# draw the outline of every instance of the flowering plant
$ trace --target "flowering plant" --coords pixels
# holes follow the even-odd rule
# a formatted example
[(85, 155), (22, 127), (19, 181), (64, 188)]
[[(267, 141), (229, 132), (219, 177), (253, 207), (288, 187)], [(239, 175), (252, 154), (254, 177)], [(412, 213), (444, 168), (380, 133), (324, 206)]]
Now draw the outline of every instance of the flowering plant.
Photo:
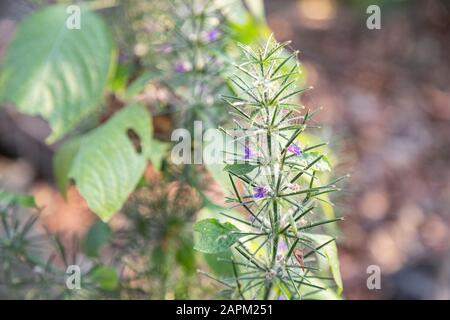
[[(229, 212), (219, 212), (228, 221), (223, 223), (216, 219), (201, 220), (194, 225), (195, 237), (195, 249), (212, 255), (232, 249), (231, 259), (221, 259), (233, 265), (234, 277), (217, 280), (231, 289), (231, 298), (254, 299), (300, 299), (310, 296), (323, 297), (331, 292), (327, 283), (334, 280), (339, 294), (342, 289), (335, 239), (327, 235), (311, 233), (321, 226), (341, 220), (341, 218), (321, 220), (316, 213), (316, 202), (325, 201), (321, 196), (338, 190), (336, 185), (344, 176), (322, 185), (317, 172), (330, 169), (326, 155), (317, 152), (325, 143), (301, 146), (298, 138), (305, 130), (314, 126), (309, 124), (314, 113), (309, 110), (303, 113), (295, 98), (307, 89), (301, 89), (296, 86), (299, 69), (295, 51), (290, 53), (285, 48), (288, 43), (279, 44), (269, 39), (265, 45), (257, 49), (241, 46), (246, 59), (236, 67), (239, 72), (230, 79), (234, 86), (236, 95), (223, 97), (232, 110), (231, 114), (234, 118), (235, 129), (231, 133), (224, 129), (225, 133), (232, 137), (236, 150), (225, 152), (233, 155), (232, 162), (227, 164), (224, 169), (228, 174), (232, 191), (226, 202), (232, 205)], [(330, 270), (332, 277), (325, 275)]]

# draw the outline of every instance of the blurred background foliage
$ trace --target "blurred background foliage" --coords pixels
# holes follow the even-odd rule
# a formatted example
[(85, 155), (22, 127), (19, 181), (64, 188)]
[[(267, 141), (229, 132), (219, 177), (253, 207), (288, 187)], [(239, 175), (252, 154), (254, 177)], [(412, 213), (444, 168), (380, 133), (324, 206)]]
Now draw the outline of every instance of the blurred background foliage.
[[(278, 41), (293, 40), (292, 48), (301, 49), (302, 85), (313, 85), (315, 90), (303, 97), (301, 102), (312, 108), (323, 106), (325, 110), (316, 114), (324, 129), (316, 134), (329, 143), (330, 160), (337, 170), (335, 176), (350, 172), (352, 177), (344, 192), (334, 200), (336, 207), (324, 203), (323, 212), (328, 216), (345, 214), (347, 218), (341, 230), (326, 230), (338, 236), (345, 298), (450, 298), (449, 210), (450, 176), (449, 168), (450, 72), (449, 56), (450, 6), (446, 1), (399, 1), (308, 0), (244, 1), (230, 1), (212, 10), (220, 28), (220, 38), (211, 45), (192, 46), (174, 33), (185, 13), (174, 14), (168, 2), (135, 0), (85, 1), (104, 20), (115, 43), (113, 69), (100, 108), (70, 135), (82, 134), (105, 122), (130, 102), (138, 102), (146, 106), (153, 118), (154, 148), (159, 151), (121, 211), (107, 224), (98, 220), (75, 188), (70, 186), (64, 199), (56, 189), (51, 159), (62, 143), (48, 145), (44, 142), (50, 131), (45, 121), (19, 114), (11, 108), (0, 108), (0, 187), (11, 192), (33, 194), (38, 208), (24, 209), (35, 204), (17, 200), (10, 194), (0, 199), (0, 298), (216, 298), (218, 285), (195, 273), (198, 268), (211, 269), (224, 276), (232, 271), (216, 257), (198, 254), (192, 250), (192, 223), (199, 217), (211, 216), (223, 202), (223, 190), (213, 177), (221, 175), (217, 168), (208, 174), (201, 166), (173, 166), (166, 156), (172, 128), (184, 126), (199, 115), (206, 116), (210, 128), (227, 122), (219, 102), (207, 99), (233, 89), (223, 85), (228, 74), (222, 63), (236, 58), (235, 41), (251, 44), (273, 32)], [(71, 4), (75, 1), (28, 0), (24, 1), (2, 1), (0, 5), (0, 62), (18, 23), (32, 12), (53, 3)], [(65, 290), (64, 268), (71, 264), (82, 265), (83, 290)], [(367, 30), (366, 9), (369, 4), (379, 4), (382, 15), (382, 30)], [(382, 269), (382, 290), (368, 290), (366, 268), (374, 263)], [(204, 58), (214, 58), (216, 70), (202, 75), (202, 60), (192, 60), (192, 53), (199, 53)], [(182, 72), (177, 72), (177, 63), (187, 61)], [(317, 137), (304, 137), (312, 144)]]

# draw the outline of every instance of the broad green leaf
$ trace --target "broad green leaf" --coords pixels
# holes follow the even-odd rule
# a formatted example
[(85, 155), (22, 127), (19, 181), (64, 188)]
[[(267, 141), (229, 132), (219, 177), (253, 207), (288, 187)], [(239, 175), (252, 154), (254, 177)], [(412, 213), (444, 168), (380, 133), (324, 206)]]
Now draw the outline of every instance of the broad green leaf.
[(104, 266), (100, 266), (93, 269), (90, 274), (91, 279), (101, 288), (105, 290), (111, 291), (115, 290), (118, 286), (119, 281), (118, 276), (116, 270), (112, 267)]
[(81, 11), (81, 29), (69, 29), (66, 25), (66, 21), (69, 15), (66, 11), (66, 6), (54, 5), (33, 13), (21, 22), (6, 52), (0, 75), (0, 101), (14, 104), (19, 111), (36, 116), (40, 116), (48, 121), (53, 132), (47, 141), (53, 142), (63, 136), (98, 109), (105, 89), (113, 58), (113, 46), (111, 36), (105, 24), (96, 14), (86, 9)]
[(123, 96), (125, 94), (128, 82), (133, 71), (133, 65), (129, 64), (127, 64), (117, 63), (114, 72), (110, 78), (109, 79), (108, 87), (117, 95), (119, 96)]
[(243, 20), (240, 16), (239, 20), (229, 21), (229, 26), (232, 33), (232, 37), (234, 40), (244, 44), (254, 44), (263, 39), (267, 39), (271, 32), (269, 28), (264, 22), (260, 21), (246, 11)]
[(56, 183), (60, 191), (65, 195), (69, 186), (70, 182), (69, 172), (73, 164), (73, 162), (79, 150), (82, 141), (82, 137), (76, 137), (62, 145), (56, 153), (53, 159), (53, 169)]
[(204, 253), (215, 254), (225, 251), (237, 241), (242, 235), (238, 233), (239, 229), (229, 222), (221, 223), (216, 219), (206, 219), (197, 222), (194, 226), (194, 249)]
[(270, 29), (265, 22), (264, 3), (262, 0), (244, 0), (242, 1), (236, 1), (233, 5), (233, 10), (231, 10), (227, 16), (228, 27), (230, 28), (232, 38), (240, 43), (249, 44), (255, 44), (262, 39), (267, 38), (270, 34)]
[[(62, 153), (70, 153), (70, 155), (56, 155), (55, 172), (67, 173), (69, 179), (73, 179), (79, 191), (87, 202), (90, 209), (96, 213), (103, 221), (109, 220), (113, 214), (120, 210), (127, 198), (137, 185), (145, 169), (151, 143), (152, 131), (150, 114), (141, 105), (132, 105), (124, 108), (114, 115), (108, 122), (83, 136), (77, 138), (79, 142), (69, 141), (75, 145), (61, 148)], [(69, 171), (66, 167), (58, 170), (58, 166), (65, 165), (61, 159), (73, 159), (66, 162), (71, 162)], [(67, 185), (67, 180), (63, 177), (56, 177), (62, 186)], [(132, 141), (129, 136), (130, 130), (137, 136), (137, 141)], [(76, 148), (78, 143), (78, 150), (73, 152)]]
[(259, 166), (257, 166), (249, 164), (229, 164), (225, 166), (224, 170), (228, 172), (232, 173), (239, 176), (245, 175), (251, 172)]
[(101, 248), (110, 240), (112, 233), (111, 229), (110, 229), (109, 225), (101, 221), (98, 221), (91, 226), (84, 238), (83, 245), (83, 249), (87, 256), (93, 257), (98, 256)]
[(224, 251), (217, 254), (203, 254), (203, 258), (209, 267), (214, 273), (214, 274), (218, 275), (222, 277), (229, 277), (233, 276), (233, 267), (231, 263), (220, 260), (223, 259), (230, 261), (233, 256), (230, 248)]
[(0, 190), (0, 205), (6, 207), (13, 205), (29, 208), (37, 208), (34, 197), (28, 195), (18, 194)]
[[(318, 250), (326, 256), (326, 262), (329, 267), (338, 288), (338, 294), (340, 295), (343, 289), (343, 285), (340, 271), (340, 267), (338, 253), (336, 243), (334, 240)], [(334, 238), (327, 235), (303, 233), (303, 235), (308, 238), (314, 241), (318, 247), (328, 242)], [(318, 260), (323, 259), (323, 257), (317, 254)]]
[(149, 152), (148, 157), (155, 169), (160, 170), (161, 170), (161, 168), (162, 162), (165, 157), (166, 153), (170, 148), (170, 144), (155, 139), (151, 139), (151, 145), (149, 149)]

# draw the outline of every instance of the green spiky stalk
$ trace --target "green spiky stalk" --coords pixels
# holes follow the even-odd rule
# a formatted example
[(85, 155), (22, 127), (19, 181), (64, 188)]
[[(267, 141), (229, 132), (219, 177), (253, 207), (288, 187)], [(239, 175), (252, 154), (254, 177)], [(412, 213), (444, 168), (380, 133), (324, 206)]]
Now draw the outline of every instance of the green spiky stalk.
[[(232, 163), (225, 166), (233, 193), (228, 199), (234, 210), (228, 213), (221, 213), (228, 221), (239, 224), (240, 229), (227, 222), (223, 224), (215, 219), (203, 220), (197, 223), (194, 229), (196, 237), (196, 249), (208, 253), (218, 253), (232, 248), (233, 258), (227, 261), (233, 265), (234, 277), (218, 280), (233, 289), (234, 298), (251, 299), (272, 299), (278, 297), (296, 299), (316, 295), (316, 291), (327, 290), (327, 281), (335, 279), (339, 293), (342, 288), (334, 238), (310, 232), (326, 224), (333, 223), (341, 219), (324, 220), (317, 216), (316, 205), (321, 196), (338, 190), (336, 184), (341, 178), (322, 186), (319, 177), (321, 170), (330, 170), (327, 157), (318, 151), (323, 144), (304, 146), (299, 145), (299, 137), (307, 128), (314, 127), (309, 124), (314, 112), (304, 109), (297, 104), (298, 95), (306, 90), (297, 87), (299, 71), (297, 52), (288, 52), (285, 48), (288, 43), (279, 44), (269, 39), (265, 45), (255, 50), (241, 45), (246, 61), (236, 66), (238, 72), (230, 80), (234, 84), (236, 95), (223, 97), (229, 106), (237, 128), (232, 135), (235, 142), (240, 145), (240, 151), (231, 152), (234, 156)], [(327, 271), (331, 271), (333, 278), (322, 276)], [(316, 262), (323, 260), (328, 263), (324, 266)]]
[(174, 95), (174, 110), (179, 115), (177, 123), (190, 130), (194, 120), (202, 120), (207, 127), (215, 127), (223, 122), (226, 114), (223, 102), (215, 97), (219, 97), (225, 87), (224, 62), (227, 58), (226, 50), (228, 35), (228, 31), (224, 23), (226, 19), (223, 8), (219, 1), (199, 0), (171, 0), (166, 3), (161, 3), (163, 15), (157, 19), (162, 22), (158, 24), (160, 30), (156, 34), (160, 35), (153, 45), (156, 49), (155, 56), (160, 58), (155, 64), (165, 77), (163, 83)]

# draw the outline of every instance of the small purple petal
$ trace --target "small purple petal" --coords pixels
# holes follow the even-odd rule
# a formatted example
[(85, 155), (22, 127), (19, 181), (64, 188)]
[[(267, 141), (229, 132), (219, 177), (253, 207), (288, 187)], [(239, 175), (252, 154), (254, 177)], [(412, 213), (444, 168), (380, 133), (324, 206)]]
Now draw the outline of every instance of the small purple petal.
[(218, 39), (220, 35), (220, 31), (218, 29), (214, 29), (206, 33), (206, 38), (208, 42), (213, 42), (217, 40)]
[(181, 62), (177, 62), (175, 65), (175, 71), (178, 73), (184, 73), (188, 71), (188, 67), (186, 63)]
[(263, 198), (267, 196), (269, 191), (267, 187), (261, 186), (257, 186), (259, 187), (255, 187), (254, 190), (255, 193), (254, 193), (253, 197), (258, 199)]
[(285, 241), (281, 240), (278, 243), (278, 248), (277, 250), (278, 254), (283, 255), (287, 253), (288, 249), (288, 247)]
[(278, 298), (278, 300), (286, 300), (286, 298), (282, 295), (281, 294)]
[(290, 144), (287, 150), (293, 154), (297, 155), (298, 156), (302, 154), (302, 150), (301, 149), (296, 143), (292, 143), (291, 146)]
[(244, 159), (247, 160), (251, 159), (253, 157), (253, 153), (251, 149), (249, 147), (245, 146), (244, 149)]

